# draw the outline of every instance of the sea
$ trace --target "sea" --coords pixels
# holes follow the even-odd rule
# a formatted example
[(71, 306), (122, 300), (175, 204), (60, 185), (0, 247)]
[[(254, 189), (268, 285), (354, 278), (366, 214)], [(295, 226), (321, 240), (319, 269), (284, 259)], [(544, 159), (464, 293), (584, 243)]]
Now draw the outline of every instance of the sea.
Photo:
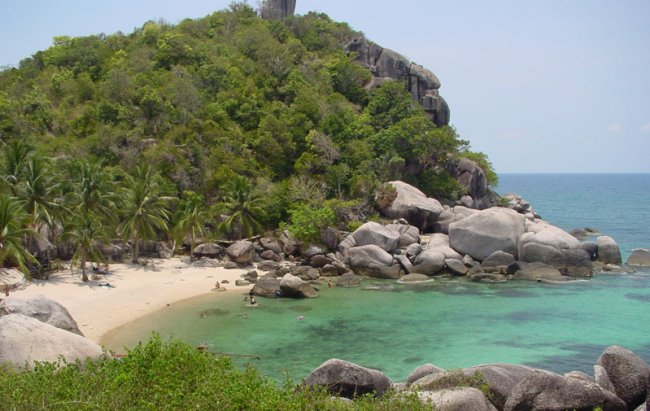
[[(598, 357), (607, 346), (620, 344), (650, 362), (650, 270), (636, 269), (622, 274), (598, 273), (586, 281), (560, 285), (531, 282), (511, 282), (504, 284), (479, 284), (456, 278), (440, 279), (421, 285), (400, 285), (388, 280), (368, 280), (359, 289), (329, 288), (324, 285), (318, 298), (306, 300), (260, 299), (257, 307), (248, 307), (238, 293), (203, 296), (182, 302), (133, 322), (108, 334), (101, 343), (117, 352), (124, 352), (156, 332), (164, 338), (176, 338), (196, 345), (205, 344), (212, 352), (230, 356), (240, 366), (251, 365), (273, 379), (299, 381), (327, 359), (338, 358), (380, 370), (396, 381), (404, 381), (413, 369), (427, 362), (449, 370), (497, 362), (531, 365), (560, 373), (577, 370), (591, 374)], [(500, 194), (517, 193), (530, 202), (536, 212), (546, 220), (566, 230), (588, 227), (615, 238), (626, 260), (633, 248), (650, 248), (650, 174), (502, 174), (497, 190)]]

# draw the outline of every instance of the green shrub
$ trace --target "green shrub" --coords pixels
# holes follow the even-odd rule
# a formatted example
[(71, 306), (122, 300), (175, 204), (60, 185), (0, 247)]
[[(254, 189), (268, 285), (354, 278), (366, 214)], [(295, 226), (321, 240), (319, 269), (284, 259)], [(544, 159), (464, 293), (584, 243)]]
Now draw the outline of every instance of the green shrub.
[(289, 211), (291, 219), (291, 224), (288, 229), (291, 234), (301, 241), (310, 242), (319, 241), (320, 237), (320, 230), (329, 226), (334, 225), (336, 220), (334, 212), (329, 206), (316, 207), (305, 204), (299, 206)]

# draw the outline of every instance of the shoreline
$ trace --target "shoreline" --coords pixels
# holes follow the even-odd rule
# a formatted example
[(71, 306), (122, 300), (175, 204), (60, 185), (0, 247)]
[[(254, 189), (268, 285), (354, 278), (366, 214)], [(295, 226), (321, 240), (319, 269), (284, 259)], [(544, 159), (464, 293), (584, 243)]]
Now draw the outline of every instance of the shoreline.
[(225, 292), (212, 292), (217, 295), (237, 291), (247, 291), (251, 286), (235, 286), (235, 281), (247, 271), (243, 269), (226, 269), (222, 267), (200, 267), (185, 265), (177, 256), (169, 259), (152, 259), (153, 264), (145, 267), (128, 263), (112, 263), (109, 268), (110, 274), (93, 280), (93, 272), (88, 272), (91, 279), (88, 283), (82, 283), (79, 269), (72, 274), (69, 269), (51, 274), (49, 280), (34, 280), (24, 289), (13, 291), (10, 295), (23, 299), (28, 299), (39, 295), (43, 295), (63, 305), (75, 320), (85, 337), (99, 344), (107, 333), (130, 323), (142, 317), (182, 301), (209, 294), (217, 281), (221, 282), (227, 280), (230, 284), (221, 285)]

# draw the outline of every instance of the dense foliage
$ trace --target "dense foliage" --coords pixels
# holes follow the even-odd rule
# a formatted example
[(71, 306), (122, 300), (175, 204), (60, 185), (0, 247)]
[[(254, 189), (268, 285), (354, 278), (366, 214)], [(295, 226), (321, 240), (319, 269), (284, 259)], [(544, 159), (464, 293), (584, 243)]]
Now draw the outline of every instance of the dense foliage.
[[(337, 210), (320, 210), (327, 199), (349, 204), (349, 211), (369, 205), (376, 188), (383, 182), (399, 178), (416, 185), (430, 195), (453, 198), (463, 195), (463, 188), (447, 173), (448, 163), (459, 156), (470, 155), (467, 142), (459, 139), (452, 127), (436, 127), (412, 100), (404, 84), (390, 81), (370, 92), (363, 88), (372, 74), (343, 52), (343, 45), (358, 35), (346, 24), (331, 21), (326, 15), (313, 13), (277, 21), (264, 21), (247, 4), (233, 3), (230, 8), (196, 20), (187, 19), (176, 25), (150, 21), (132, 33), (78, 37), (56, 37), (51, 47), (21, 61), (18, 67), (0, 70), (0, 144), (3, 148), (1, 192), (21, 200), (25, 212), (32, 217), (26, 228), (35, 230), (44, 225), (82, 227), (65, 221), (70, 218), (83, 218), (88, 230), (92, 221), (113, 228), (108, 237), (120, 235), (135, 242), (135, 256), (139, 239), (186, 236), (223, 236), (241, 238), (293, 219), (297, 222), (329, 215)], [(321, 222), (315, 221), (304, 233), (308, 239)], [(199, 213), (197, 206), (212, 207), (213, 213)], [(187, 192), (197, 196), (189, 206)]]
[(281, 385), (270, 379), (261, 376), (252, 367), (241, 370), (233, 366), (229, 359), (204, 352), (179, 341), (164, 342), (154, 335), (147, 343), (138, 345), (121, 360), (103, 359), (83, 363), (62, 364), (40, 363), (32, 370), (22, 371), (0, 366), (0, 409), (13, 410), (175, 410), (403, 410), (429, 410), (412, 395), (398, 397), (389, 395), (379, 400), (369, 397), (363, 397), (350, 404), (331, 400), (326, 392), (321, 390), (300, 390), (288, 380)]

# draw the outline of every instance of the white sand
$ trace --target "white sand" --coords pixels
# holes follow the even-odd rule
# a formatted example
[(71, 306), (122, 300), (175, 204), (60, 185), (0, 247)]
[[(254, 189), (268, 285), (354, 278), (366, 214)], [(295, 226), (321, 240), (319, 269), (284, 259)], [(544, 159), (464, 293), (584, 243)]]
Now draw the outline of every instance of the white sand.
[[(229, 280), (230, 284), (220, 285), (228, 290), (248, 291), (252, 286), (236, 287), (234, 282), (247, 271), (241, 269), (229, 270), (222, 268), (206, 268), (190, 266), (182, 263), (178, 257), (170, 259), (153, 259), (154, 264), (144, 267), (131, 264), (110, 264), (110, 274), (86, 283), (81, 281), (80, 271), (76, 269), (74, 275), (68, 270), (52, 274), (47, 281), (36, 280), (24, 289), (11, 292), (17, 298), (29, 298), (40, 294), (60, 303), (67, 308), (86, 337), (98, 343), (102, 336), (109, 331), (179, 301), (211, 292), (217, 281)], [(114, 287), (99, 286), (108, 283)], [(92, 272), (88, 271), (89, 277), (93, 277)], [(217, 296), (223, 293), (215, 292)]]

